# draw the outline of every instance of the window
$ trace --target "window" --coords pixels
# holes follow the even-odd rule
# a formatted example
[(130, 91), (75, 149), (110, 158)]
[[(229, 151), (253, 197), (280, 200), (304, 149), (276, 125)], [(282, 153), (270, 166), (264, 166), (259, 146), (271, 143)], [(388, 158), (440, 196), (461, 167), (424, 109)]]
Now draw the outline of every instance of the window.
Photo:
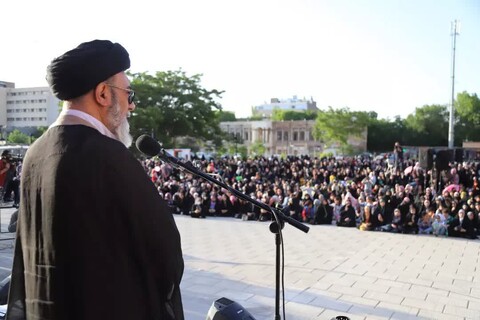
[(277, 141), (282, 141), (282, 131), (277, 131)]
[(304, 141), (305, 139), (305, 132), (304, 131), (300, 131), (300, 141)]
[(289, 138), (288, 131), (284, 131), (283, 136), (283, 140), (285, 141), (289, 141)]
[(14, 101), (7, 101), (7, 104), (14, 104)]
[(248, 132), (245, 132), (244, 135), (245, 138), (244, 138), (247, 142), (248, 140)]
[(293, 141), (298, 141), (298, 131), (294, 131), (293, 134)]
[(7, 121), (14, 121), (14, 118), (7, 118)]

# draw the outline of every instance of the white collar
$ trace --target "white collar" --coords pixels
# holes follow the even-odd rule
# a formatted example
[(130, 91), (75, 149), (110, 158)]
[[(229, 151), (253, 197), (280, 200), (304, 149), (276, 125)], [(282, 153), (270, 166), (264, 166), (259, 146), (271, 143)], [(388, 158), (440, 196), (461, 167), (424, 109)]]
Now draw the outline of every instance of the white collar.
[(118, 140), (108, 128), (100, 121), (94, 117), (89, 114), (79, 110), (71, 109), (63, 109), (58, 117), (56, 122), (53, 123), (49, 128), (60, 125), (58, 121), (61, 117), (66, 116), (72, 116), (80, 118), (90, 124), (102, 134), (113, 139)]

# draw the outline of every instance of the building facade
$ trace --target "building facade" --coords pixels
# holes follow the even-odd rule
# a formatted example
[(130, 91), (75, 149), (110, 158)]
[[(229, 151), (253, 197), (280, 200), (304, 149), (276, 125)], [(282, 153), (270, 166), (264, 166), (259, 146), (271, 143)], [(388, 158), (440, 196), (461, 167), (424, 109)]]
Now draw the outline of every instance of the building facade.
[[(253, 144), (259, 142), (265, 146), (265, 155), (302, 155), (317, 156), (323, 152), (325, 147), (325, 143), (313, 137), (315, 120), (282, 121), (260, 120), (262, 121), (243, 121), (221, 122), (220, 125), (221, 130), (236, 137), (238, 143), (246, 146), (249, 152)], [(367, 129), (360, 137), (353, 136), (348, 139), (348, 142), (356, 152), (365, 152), (367, 148)]]
[(252, 108), (252, 116), (260, 116), (264, 118), (269, 118), (272, 114), (275, 109), (286, 111), (302, 111), (304, 112), (308, 110), (313, 111), (318, 111), (316, 104), (312, 97), (311, 100), (301, 99), (297, 98), (297, 96), (293, 96), (293, 98), (289, 99), (281, 100), (277, 98), (272, 98), (269, 103), (264, 103), (266, 104), (256, 106)]
[(0, 125), (3, 132), (18, 129), (26, 133), (32, 133), (38, 127), (46, 127), (53, 123), (56, 119), (61, 109), (60, 100), (53, 96), (48, 87), (19, 88), (15, 88), (14, 83), (0, 81)]

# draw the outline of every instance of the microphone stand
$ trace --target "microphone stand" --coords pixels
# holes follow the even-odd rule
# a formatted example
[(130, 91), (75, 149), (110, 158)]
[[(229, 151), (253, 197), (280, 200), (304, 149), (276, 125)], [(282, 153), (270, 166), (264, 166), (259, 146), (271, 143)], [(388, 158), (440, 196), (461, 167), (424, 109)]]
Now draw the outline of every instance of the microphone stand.
[(194, 167), (190, 162), (184, 162), (171, 155), (163, 149), (161, 149), (159, 156), (162, 160), (171, 164), (174, 166), (183, 168), (184, 170), (211, 182), (227, 190), (232, 193), (237, 197), (242, 199), (258, 207), (273, 213), (276, 221), (272, 222), (269, 228), (271, 232), (275, 234), (276, 257), (275, 264), (276, 277), (275, 278), (275, 320), (281, 320), (280, 311), (280, 251), (282, 239), (280, 234), (285, 222), (289, 223), (292, 226), (306, 233), (309, 231), (309, 227), (294, 219), (289, 216), (285, 215), (282, 211), (272, 207), (264, 203), (260, 202), (229, 186), (223, 182), (218, 180)]

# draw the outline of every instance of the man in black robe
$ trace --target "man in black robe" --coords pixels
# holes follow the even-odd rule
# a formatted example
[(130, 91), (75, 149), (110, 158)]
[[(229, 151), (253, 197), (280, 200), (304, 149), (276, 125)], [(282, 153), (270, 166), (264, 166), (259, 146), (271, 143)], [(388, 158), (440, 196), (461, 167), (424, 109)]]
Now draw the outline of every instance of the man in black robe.
[(95, 40), (85, 43), (53, 60), (47, 69), (47, 80), (54, 94), (65, 102), (59, 118), (28, 150), (24, 162), (21, 186), (22, 203), (20, 207), (7, 319), (184, 319), (179, 287), (184, 267), (179, 234), (171, 213), (139, 163), (126, 148), (132, 141), (126, 116), (135, 108), (134, 93), (124, 72), (130, 65), (128, 53), (121, 45), (106, 41)]

